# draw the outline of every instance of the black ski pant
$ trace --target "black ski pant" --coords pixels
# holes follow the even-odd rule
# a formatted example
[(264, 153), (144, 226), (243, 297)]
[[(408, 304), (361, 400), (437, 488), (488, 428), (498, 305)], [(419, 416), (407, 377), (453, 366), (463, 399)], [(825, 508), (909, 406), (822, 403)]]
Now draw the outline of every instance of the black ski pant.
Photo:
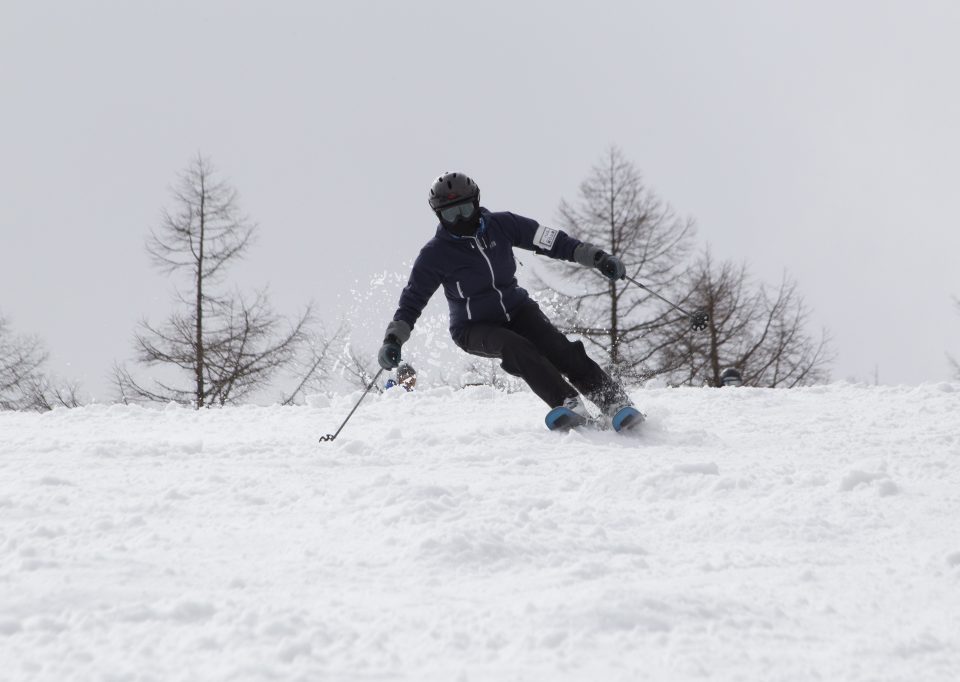
[(502, 359), (501, 366), (505, 372), (523, 379), (539, 397), (552, 407), (561, 406), (566, 398), (577, 396), (579, 392), (604, 411), (614, 406), (629, 403), (629, 399), (622, 388), (594, 361), (588, 356), (582, 342), (570, 340), (553, 325), (535, 302), (529, 302), (512, 313), (510, 321), (502, 323), (469, 323), (455, 341), (467, 353), (483, 357)]

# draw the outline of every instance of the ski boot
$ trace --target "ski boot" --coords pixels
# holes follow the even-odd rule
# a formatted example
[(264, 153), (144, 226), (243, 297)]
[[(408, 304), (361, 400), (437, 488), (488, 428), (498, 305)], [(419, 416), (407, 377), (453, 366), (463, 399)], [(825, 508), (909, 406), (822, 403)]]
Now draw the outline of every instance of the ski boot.
[(545, 417), (545, 422), (548, 429), (559, 431), (563, 431), (593, 423), (593, 419), (587, 411), (585, 407), (578, 397), (574, 396), (565, 400), (563, 405), (552, 409)]

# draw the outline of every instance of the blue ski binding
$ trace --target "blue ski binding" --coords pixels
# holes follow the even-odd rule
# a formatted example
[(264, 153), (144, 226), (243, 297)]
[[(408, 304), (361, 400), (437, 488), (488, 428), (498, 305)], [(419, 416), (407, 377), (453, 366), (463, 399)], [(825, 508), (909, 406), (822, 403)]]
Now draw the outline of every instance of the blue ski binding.
[(644, 422), (644, 415), (637, 409), (631, 406), (627, 406), (620, 409), (612, 418), (612, 426), (616, 432), (624, 432), (632, 430)]
[(574, 412), (566, 407), (560, 406), (550, 410), (546, 416), (545, 421), (547, 428), (553, 431), (565, 431), (574, 428), (590, 424), (591, 420), (581, 415)]

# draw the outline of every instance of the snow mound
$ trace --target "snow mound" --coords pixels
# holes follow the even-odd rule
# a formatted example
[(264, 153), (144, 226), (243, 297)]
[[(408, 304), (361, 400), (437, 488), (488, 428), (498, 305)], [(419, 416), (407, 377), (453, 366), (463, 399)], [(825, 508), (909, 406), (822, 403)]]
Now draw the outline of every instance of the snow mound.
[(633, 393), (649, 419), (638, 438), (603, 432), (550, 433), (543, 426), (544, 406), (529, 393), (505, 394), (482, 387), (369, 396), (335, 442), (319, 443), (318, 436), (335, 431), (360, 394), (310, 400), (307, 407), (238, 408), (197, 412), (175, 407), (97, 406), (42, 414), (0, 413), (0, 645), (4, 679), (255, 680), (377, 679), (440, 680), (638, 680), (736, 679), (955, 680), (960, 669), (960, 393), (953, 383), (890, 388), (840, 384), (797, 390), (655, 388)]

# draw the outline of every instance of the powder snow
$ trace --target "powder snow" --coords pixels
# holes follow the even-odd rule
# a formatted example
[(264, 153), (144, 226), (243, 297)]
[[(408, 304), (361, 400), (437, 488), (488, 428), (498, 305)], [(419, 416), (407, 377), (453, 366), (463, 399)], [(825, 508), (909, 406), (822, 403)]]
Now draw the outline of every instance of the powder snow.
[(878, 387), (842, 383), (801, 389), (645, 389), (631, 395), (649, 417), (638, 437), (592, 431), (553, 433), (543, 427), (544, 406), (529, 392), (505, 394), (490, 388), (399, 390), (368, 396), (336, 441), (318, 444), (318, 437), (335, 430), (361, 394), (313, 399), (304, 407), (241, 407), (197, 412), (179, 407), (92, 406), (43, 414), (0, 413), (0, 678), (7, 680), (205, 680), (765, 680), (957, 680), (960, 667), (960, 384)]

